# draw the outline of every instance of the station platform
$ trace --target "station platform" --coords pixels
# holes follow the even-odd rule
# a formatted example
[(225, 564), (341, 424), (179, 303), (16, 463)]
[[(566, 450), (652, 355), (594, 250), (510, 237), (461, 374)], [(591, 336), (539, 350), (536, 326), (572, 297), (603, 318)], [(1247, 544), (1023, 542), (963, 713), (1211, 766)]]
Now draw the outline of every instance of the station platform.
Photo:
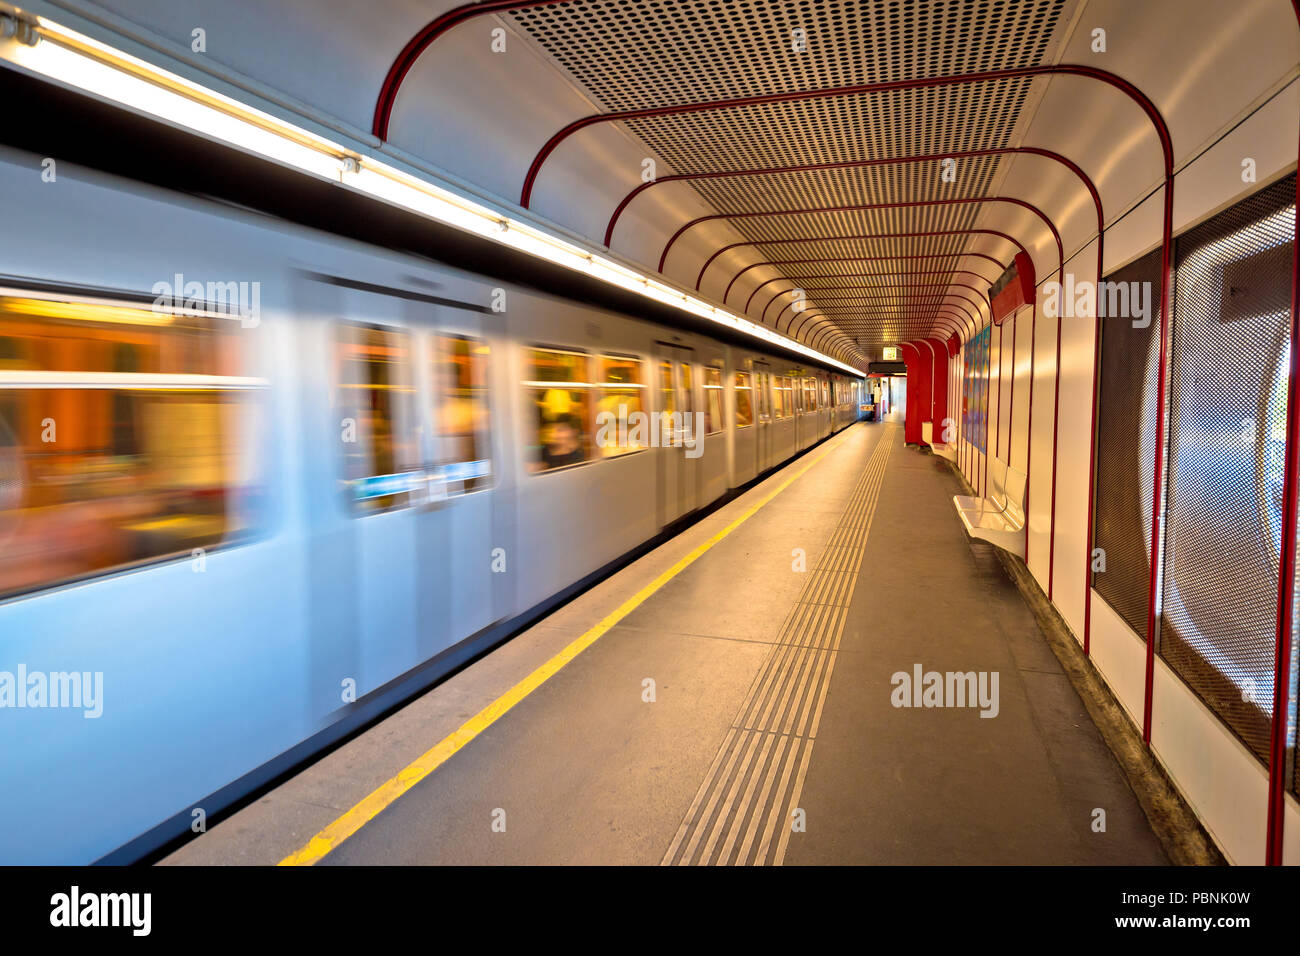
[[(987, 543), (969, 541), (950, 503), (961, 483), (945, 461), (904, 444), (901, 425), (859, 423), (807, 452), (703, 519), (171, 854), (164, 864), (1163, 864), (1169, 862), (1124, 776), (1017, 589)], [(898, 676), (976, 672), (987, 698), (927, 707)], [(1105, 832), (1094, 827), (1098, 808), (1105, 810)]]

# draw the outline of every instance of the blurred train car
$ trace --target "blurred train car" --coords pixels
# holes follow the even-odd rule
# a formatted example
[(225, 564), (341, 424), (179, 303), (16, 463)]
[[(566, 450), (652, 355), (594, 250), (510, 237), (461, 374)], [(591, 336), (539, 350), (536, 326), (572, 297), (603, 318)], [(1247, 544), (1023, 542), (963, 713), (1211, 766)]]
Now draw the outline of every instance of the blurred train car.
[[(0, 575), (0, 670), (78, 674), (85, 707), (36, 712), (18, 705), (8, 719), (0, 818), (24, 823), (0, 828), (0, 861), (62, 862), (128, 857), (187, 829), (196, 807), (208, 816), (462, 664), (671, 528), (856, 419), (863, 385), (830, 370), (563, 298), (225, 206), (84, 170), (67, 171), (58, 191), (29, 188), (33, 156), (0, 151), (0, 184), (8, 197), (0, 245)], [(630, 429), (636, 413), (667, 428)], [(599, 441), (600, 423), (613, 421), (613, 440)]]

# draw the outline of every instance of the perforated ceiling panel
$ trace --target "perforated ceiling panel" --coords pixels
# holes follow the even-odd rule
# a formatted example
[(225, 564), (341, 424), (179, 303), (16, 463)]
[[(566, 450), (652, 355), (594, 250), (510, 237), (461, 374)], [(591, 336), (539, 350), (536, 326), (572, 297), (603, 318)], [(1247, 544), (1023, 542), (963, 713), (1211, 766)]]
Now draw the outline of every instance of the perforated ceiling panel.
[[(609, 111), (822, 86), (840, 86), (912, 77), (977, 72), (1025, 65), (1044, 53), (1064, 2), (1057, 0), (933, 0), (923, 3), (900, 0), (639, 0), (575, 0), (564, 5), (517, 10), (511, 16)], [(806, 50), (797, 56), (794, 49), (796, 29), (805, 30)]]
[[(1044, 64), (1071, 0), (938, 0), (922, 4), (892, 0), (574, 0), (568, 3), (516, 10), (508, 16), (606, 112), (654, 107)], [(687, 180), (712, 209), (728, 214), (990, 195), (1004, 159), (996, 155), (960, 159), (953, 182), (943, 180), (938, 162), (779, 172), (787, 167), (1009, 147), (1036, 79), (1001, 79), (962, 85), (851, 95), (648, 117), (629, 122), (626, 129), (679, 174), (764, 170), (762, 174)], [(817, 260), (773, 267), (792, 276), (971, 269), (971, 259), (956, 254), (979, 247), (1008, 262), (1013, 251), (1005, 244), (966, 234), (890, 239), (846, 238), (901, 232), (937, 232), (972, 228), (981, 218), (982, 206), (972, 205), (740, 218), (727, 221), (747, 245), (713, 263), (702, 289), (712, 295), (748, 263)], [(872, 348), (897, 342), (899, 334), (926, 333), (944, 308), (942, 287), (913, 292), (915, 281), (944, 282), (932, 275), (922, 280), (891, 278), (900, 300), (844, 299), (842, 289), (809, 296), (809, 308), (836, 321), (857, 343)], [(770, 273), (752, 271), (735, 289), (741, 305)], [(680, 278), (701, 264), (670, 257), (665, 269)], [(753, 297), (749, 315), (757, 318), (770, 292)], [(993, 279), (997, 267), (987, 261), (980, 273)]]

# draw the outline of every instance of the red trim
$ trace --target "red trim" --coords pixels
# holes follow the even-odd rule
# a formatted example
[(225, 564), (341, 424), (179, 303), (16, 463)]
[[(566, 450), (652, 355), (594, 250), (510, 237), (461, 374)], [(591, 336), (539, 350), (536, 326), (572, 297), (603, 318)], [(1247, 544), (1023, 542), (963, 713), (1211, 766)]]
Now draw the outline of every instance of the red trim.
[(726, 304), (733, 286), (745, 273), (764, 266), (770, 266), (848, 262), (899, 261), (920, 259), (943, 260), (970, 256), (987, 260), (998, 266), (1000, 274), (1006, 265), (992, 256), (976, 252), (958, 252), (960, 253), (893, 256), (849, 257), (838, 259), (815, 258), (760, 261), (747, 266), (735, 275), (728, 285), (722, 301)]
[[(809, 287), (805, 285), (793, 286), (779, 291), (773, 295), (760, 313), (760, 322), (765, 322), (767, 313), (771, 306), (783, 296), (798, 290), (804, 290), (806, 299), (814, 299), (813, 293), (824, 291), (837, 291), (856, 290), (882, 292), (893, 292), (894, 298), (916, 289), (963, 289), (976, 293), (977, 298), (973, 302), (987, 306), (987, 299), (980, 295), (980, 290), (975, 286), (964, 283), (948, 282), (914, 283), (909, 282), (898, 289), (888, 284), (876, 285), (837, 285)], [(870, 277), (851, 273), (838, 276), (832, 275), (814, 276), (805, 278), (866, 278)], [(923, 293), (922, 297), (937, 298), (937, 293)], [(900, 273), (896, 275), (910, 275), (907, 273)]]
[[(751, 246), (767, 246), (803, 243), (872, 240), (895, 238), (922, 238), (946, 235), (959, 235), (972, 234), (991, 235), (1005, 240), (1016, 246), (1019, 251), (1027, 253), (1027, 249), (1013, 236), (996, 230), (977, 228), (916, 232), (860, 234), (841, 236), (823, 236), (737, 242), (722, 247), (716, 251), (705, 261), (697, 278), (695, 289), (699, 291), (705, 273), (709, 265), (722, 254), (733, 249)], [(952, 253), (954, 258), (968, 253)], [(903, 257), (887, 256), (886, 259), (898, 259)]]
[[(1286, 781), (1284, 775), (1288, 742), (1286, 736), (1290, 703), (1290, 666), (1295, 592), (1297, 529), (1298, 520), (1297, 483), (1300, 479), (1300, 415), (1296, 406), (1300, 398), (1300, 248), (1300, 168), (1297, 175), (1295, 244), (1293, 248), (1288, 408), (1283, 493), (1283, 511), (1274, 669), (1275, 681), (1270, 748), (1268, 820), (1265, 857), (1267, 866), (1283, 864)], [(1297, 20), (1300, 21), (1300, 0), (1293, 0)]]
[[(985, 421), (985, 440), (983, 456), (984, 464), (981, 495), (987, 497), (988, 493), (988, 462), (990, 457), (988, 453), (988, 433), (990, 421), (989, 409), (986, 409), (984, 417)], [(988, 394), (991, 383), (991, 330), (990, 332), (990, 347), (986, 354), (986, 382), (985, 393)]]
[[(998, 202), (1011, 204), (1029, 210), (1041, 218), (1051, 232), (1057, 245), (1059, 255), (1063, 261), (1063, 244), (1052, 219), (1031, 203), (1013, 197), (994, 196), (990, 197), (964, 197), (834, 206), (770, 210), (730, 213), (717, 213), (699, 217), (684, 224), (668, 240), (661, 254), (657, 271), (663, 272), (667, 256), (678, 238), (695, 225), (711, 221), (759, 218), (904, 208), (992, 203)], [(1024, 256), (1032, 262), (1032, 258), (1026, 252)]]
[[(957, 310), (952, 302), (941, 302), (936, 304), (936, 309), (927, 316), (905, 321), (901, 324), (913, 325), (927, 323), (921, 327), (931, 330), (938, 327), (949, 333), (956, 331), (956, 325), (949, 327), (938, 325), (943, 318), (961, 318), (963, 313)], [(795, 316), (799, 313), (792, 313), (790, 322), (783, 333), (797, 340), (810, 316), (801, 319), (798, 327), (792, 331)], [(854, 322), (845, 322), (841, 319), (841, 326), (846, 333), (866, 331), (870, 328), (870, 324)], [(823, 299), (813, 308), (824, 309), (823, 302), (834, 301), (856, 301), (856, 299), (845, 300), (831, 299)], [(777, 323), (783, 316), (787, 305), (777, 317)], [(952, 313), (941, 311), (943, 309), (953, 309)], [(965, 317), (969, 319), (969, 313), (965, 313)], [(816, 314), (825, 314), (820, 311)], [(966, 300), (956, 300), (961, 302)]]
[(1003, 334), (1001, 324), (996, 324), (999, 340), (999, 396), (998, 409), (999, 421), (997, 429), (996, 427), (995, 440), (996, 444), (995, 455), (1000, 454), (1000, 438), (1001, 432), (1000, 423), (1002, 399), (1002, 384), (1003, 378), (1002, 374), (1003, 358), (1002, 354), (1003, 344)]
[(1054, 575), (1055, 534), (1057, 489), (1057, 452), (1061, 366), (1061, 349), (1063, 330), (1061, 311), (1058, 308), (1056, 343), (1053, 432), (1053, 447), (1050, 503), (1049, 564), (1047, 596), (1050, 603), (1053, 595)]
[(1172, 234), (1173, 204), (1173, 161), (1171, 150), (1167, 155), (1163, 222), (1164, 234), (1161, 262), (1161, 288), (1160, 343), (1158, 359), (1157, 408), (1155, 431), (1156, 438), (1153, 471), (1152, 513), (1148, 615), (1146, 637), (1146, 664), (1143, 721), (1143, 740), (1149, 745), (1151, 740), (1152, 702), (1154, 676), (1157, 592), (1160, 568), (1159, 555), (1163, 520), (1164, 476), (1164, 453), (1166, 422), (1167, 373), (1169, 326), (1169, 281)]
[(1016, 313), (1012, 313), (1011, 317), (1012, 351), (1012, 371), (1010, 387), (1008, 422), (1008, 466), (1013, 468), (1013, 447), (1012, 443), (1014, 434), (1014, 397), (1016, 373), (1015, 359), (1016, 355)]
[(407, 43), (389, 69), (383, 82), (372, 119), (372, 133), (383, 141), (388, 139), (390, 120), (396, 97), (405, 78), (423, 52), (445, 33), (461, 23), (478, 16), (518, 8), (558, 4), (566, 0), (485, 0), (453, 8), (443, 13), (428, 24)]
[[(896, 302), (903, 306), (926, 305), (941, 305), (943, 299), (953, 298), (960, 302), (970, 304), (970, 300), (964, 297), (957, 297), (957, 293), (947, 293), (942, 296), (937, 295), (925, 296), (909, 296), (905, 293), (888, 295), (817, 296), (815, 300), (818, 305), (829, 302), (850, 302), (869, 301)], [(792, 309), (796, 300), (792, 299), (784, 305), (772, 325), (779, 329), (779, 322), (787, 310)], [(776, 302), (777, 296), (771, 301)], [(797, 315), (798, 311), (791, 314)]]
[(1036, 294), (1036, 274), (1032, 258), (1026, 255), (1018, 254), (1008, 272), (1014, 272), (1013, 278), (990, 301), (990, 307), (994, 322), (1000, 325), (1008, 315), (1029, 302)]
[(551, 136), (531, 162), (522, 186), (520, 205), (529, 209), (532, 192), (541, 169), (547, 159), (561, 143), (576, 132), (596, 124), (670, 115), (680, 115), (742, 107), (843, 97), (856, 95), (1052, 75), (1073, 75), (1100, 81), (1125, 93), (1149, 114), (1164, 139), (1168, 140), (1168, 130), (1153, 103), (1133, 84), (1119, 76), (1093, 67), (1073, 64), (1050, 64), (971, 73), (897, 80), (819, 89), (770, 93), (710, 101), (686, 103), (594, 114), (574, 120)]
[[(958, 330), (958, 321), (963, 318), (961, 313), (955, 312), (938, 312), (932, 318), (924, 320), (919, 326), (912, 322), (912, 328), (902, 330), (901, 334), (927, 334), (937, 329), (946, 333), (955, 334)], [(816, 317), (824, 321), (835, 323), (835, 327), (840, 329), (848, 338), (853, 339), (838, 321), (819, 312), (814, 315), (807, 316), (800, 322), (799, 331), (803, 331), (803, 327), (811, 318)], [(817, 323), (807, 326), (810, 335)], [(944, 321), (951, 321), (952, 325), (944, 325)]]
[[(901, 305), (928, 305), (932, 307), (926, 316), (915, 316), (902, 322), (925, 321), (929, 318), (936, 318), (943, 314), (940, 309), (953, 308), (957, 315), (962, 316), (960, 325), (964, 328), (969, 321), (977, 329), (982, 325), (982, 318), (977, 311), (971, 312), (966, 308), (971, 304), (969, 299), (951, 293), (943, 296), (917, 297)], [(845, 322), (846, 329), (857, 328), (864, 330), (875, 324), (859, 322)], [(869, 297), (851, 297), (846, 299), (819, 299), (813, 307), (821, 309), (821, 301), (854, 301), (860, 298), (872, 299)], [(773, 327), (780, 331), (779, 320), (784, 314), (787, 304), (778, 315)], [(794, 320), (793, 315), (783, 334), (791, 335)], [(898, 298), (898, 296), (881, 296), (874, 299), (885, 301)], [(954, 303), (960, 304), (963, 308), (957, 313)], [(798, 335), (797, 329), (793, 335)]]
[[(884, 277), (946, 276), (969, 275), (988, 283), (988, 279), (978, 273), (967, 270), (935, 270), (929, 271), (858, 272), (848, 273), (824, 273), (801, 277), (797, 280), (784, 275), (771, 278), (756, 286), (748, 298), (743, 310), (747, 314), (754, 298), (761, 289), (775, 282), (790, 282), (834, 278), (849, 278), (866, 279)], [(918, 287), (937, 287), (950, 285), (950, 283), (927, 283)], [(962, 284), (962, 287), (979, 291), (978, 287)], [(791, 291), (795, 288), (809, 288), (805, 286), (793, 286), (785, 292)]]
[(663, 183), (704, 179), (734, 178), (787, 173), (810, 172), (915, 162), (929, 162), (952, 158), (966, 158), (1005, 154), (1025, 154), (1049, 158), (1066, 166), (1082, 180), (1097, 207), (1101, 205), (1100, 195), (1092, 181), (1076, 163), (1061, 154), (1042, 148), (1020, 146), (926, 154), (813, 164), (763, 167), (726, 171), (715, 171), (667, 175), (639, 185), (629, 192), (618, 205), (611, 216), (606, 229), (604, 243), (607, 248), (611, 245), (614, 228), (622, 213), (634, 198), (651, 187)]
[(1025, 559), (1027, 569), (1029, 562), (1029, 540), (1031, 487), (1032, 440), (1034, 373), (1036, 347), (1035, 343), (1036, 331), (1036, 296), (1031, 308), (1031, 353), (1028, 403), (1029, 407), (1027, 429), (1027, 456), (1026, 465), (1025, 524), (1024, 528), (1025, 548)]

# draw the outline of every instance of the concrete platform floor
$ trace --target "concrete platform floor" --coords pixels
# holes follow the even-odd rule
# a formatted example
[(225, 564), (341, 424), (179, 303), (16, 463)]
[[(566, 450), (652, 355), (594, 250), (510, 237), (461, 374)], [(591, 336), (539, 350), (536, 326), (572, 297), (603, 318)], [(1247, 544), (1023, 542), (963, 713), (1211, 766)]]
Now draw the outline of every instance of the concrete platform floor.
[[(806, 471), (565, 666), (321, 860), (321, 864), (784, 863), (1164, 864), (1168, 862), (1124, 778), (1018, 592), (987, 544), (968, 541), (950, 502), (959, 482), (943, 461), (903, 444), (899, 425), (863, 423), (836, 436), (169, 856), (164, 864), (274, 864), (302, 847), (324, 828), (799, 471)], [(979, 706), (898, 707), (900, 679), (918, 665), (925, 671), (997, 675), (997, 715), (981, 718)], [(1096, 810), (1105, 810), (1105, 831), (1095, 832)]]

